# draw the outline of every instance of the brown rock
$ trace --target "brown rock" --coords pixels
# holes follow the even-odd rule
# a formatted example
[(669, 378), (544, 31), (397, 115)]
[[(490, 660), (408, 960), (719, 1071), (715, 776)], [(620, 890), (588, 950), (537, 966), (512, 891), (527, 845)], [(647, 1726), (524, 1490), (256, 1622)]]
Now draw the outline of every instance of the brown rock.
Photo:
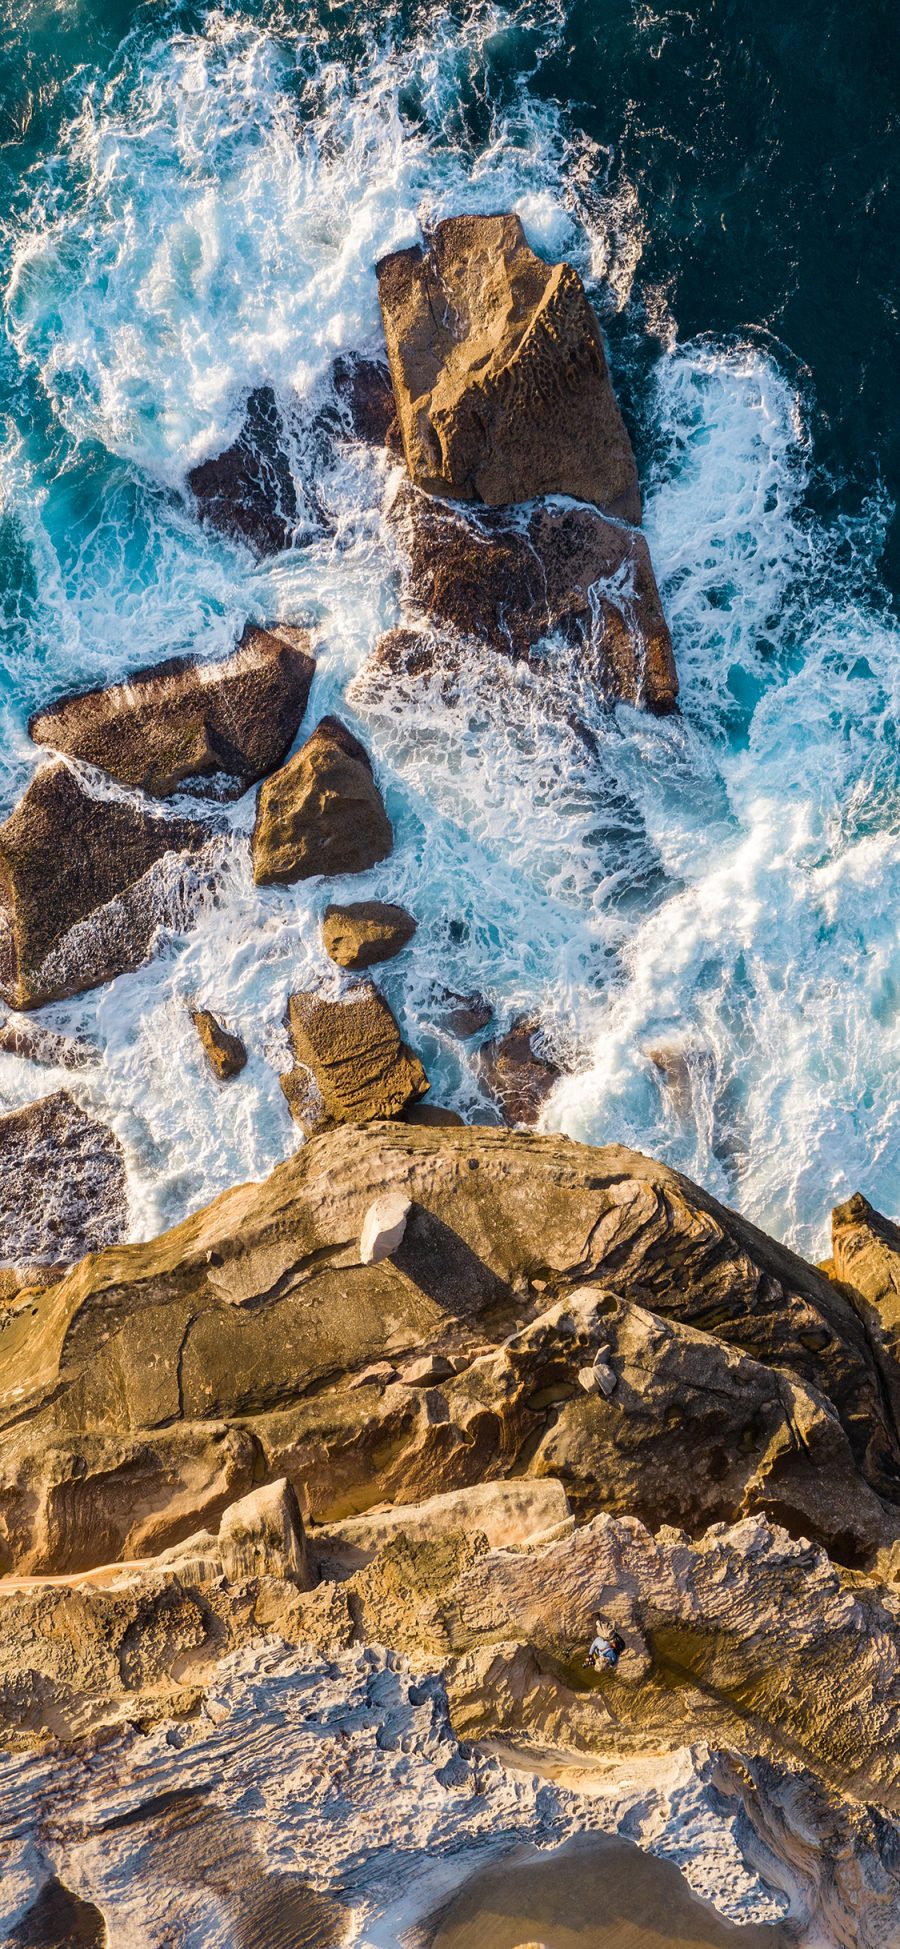
[(247, 625), (236, 653), (219, 662), (205, 664), (191, 658), (178, 658), (135, 672), (126, 682), (65, 698), (33, 719), (29, 728), (33, 739), (105, 770), (125, 784), (164, 798), (189, 782), (221, 774), (234, 780), (238, 793), (281, 764), (294, 739), (305, 710), (315, 667), (306, 630), (278, 624), (263, 628)]
[(288, 765), (261, 785), (252, 843), (254, 875), (257, 884), (290, 883), (308, 877), (365, 871), (390, 853), (394, 841), (392, 831), (367, 753), (350, 731), (334, 717), (325, 717)]
[(409, 1105), (403, 1115), (403, 1121), (412, 1124), (436, 1128), (461, 1127), (465, 1120), (456, 1112), (449, 1108), (427, 1102), (420, 1102)]
[(462, 1039), (468, 1039), (486, 1028), (493, 1018), (493, 1007), (484, 996), (477, 992), (463, 995), (445, 988), (435, 990), (435, 1019), (439, 1025)]
[(199, 851), (210, 835), (201, 823), (156, 815), (141, 805), (116, 798), (95, 798), (81, 775), (63, 759), (47, 763), (37, 773), (15, 810), (0, 828), (0, 995), (15, 1009), (29, 1009), (82, 990), (142, 963), (165, 913), (162, 881), (150, 873), (166, 855)]
[(536, 1046), (542, 1030), (538, 1020), (523, 1018), (514, 1023), (508, 1032), (482, 1045), (478, 1053), (478, 1072), (509, 1124), (533, 1124), (537, 1119), (543, 1104), (563, 1072)]
[(243, 429), (234, 445), (194, 467), (186, 477), (202, 520), (237, 540), (244, 542), (260, 557), (284, 550), (291, 542), (298, 517), (298, 503), (291, 470), (284, 449), (284, 427), (274, 390), (264, 385), (248, 394)]
[(34, 1022), (22, 1021), (10, 1015), (0, 1027), (0, 1050), (46, 1067), (62, 1067), (74, 1069), (89, 1067), (98, 1061), (98, 1050), (91, 1045), (61, 1034)]
[(397, 252), (378, 263), (378, 285), (389, 361), (409, 474), (425, 491), (499, 506), (557, 492), (590, 502), (631, 523), (639, 522), (641, 509), (635, 461), (610, 382), (600, 329), (577, 273), (569, 264), (548, 265), (531, 251), (516, 215), (455, 217), (438, 224), (426, 245)]
[(191, 1017), (210, 1065), (219, 1080), (227, 1080), (242, 1071), (247, 1061), (246, 1047), (240, 1037), (224, 1028), (211, 1011), (203, 1009), (191, 1009)]
[(352, 438), (373, 445), (396, 444), (399, 440), (396, 407), (389, 369), (380, 361), (349, 353), (335, 360), (332, 375), (335, 395), (345, 415)]
[(360, 982), (344, 998), (331, 999), (316, 993), (293, 994), (289, 1003), (289, 1023), (296, 1067), (282, 1082), (292, 1113), (308, 1130), (324, 1123), (366, 1122), (397, 1117), (429, 1087), (420, 1062), (405, 1045), (387, 1002), (370, 982)]
[(853, 1289), (855, 1303), (864, 1320), (872, 1348), (881, 1370), (896, 1426), (900, 1429), (900, 1227), (877, 1211), (860, 1192), (845, 1203), (834, 1208), (832, 1215), (833, 1276)]
[[(610, 700), (640, 704), (660, 715), (674, 710), (679, 689), (671, 642), (644, 534), (608, 520), (590, 508), (541, 504), (519, 519), (505, 510), (473, 513), (433, 500), (405, 483), (394, 500), (390, 514), (408, 558), (406, 592), (410, 621), (426, 622), (438, 632), (456, 632), (506, 654), (525, 655), (550, 632), (561, 632), (578, 652), (579, 667)], [(400, 642), (393, 651), (411, 674), (428, 674), (434, 663), (427, 639), (419, 647), (420, 671), (414, 669), (416, 644)]]
[(416, 921), (402, 906), (374, 901), (367, 901), (343, 906), (330, 905), (326, 910), (323, 921), (324, 944), (331, 959), (346, 970), (361, 970), (396, 956), (412, 938), (416, 930)]
[(118, 1241), (128, 1228), (127, 1183), (122, 1149), (113, 1132), (81, 1108), (67, 1091), (59, 1091), (0, 1118), (0, 1258), (23, 1266), (64, 1265)]

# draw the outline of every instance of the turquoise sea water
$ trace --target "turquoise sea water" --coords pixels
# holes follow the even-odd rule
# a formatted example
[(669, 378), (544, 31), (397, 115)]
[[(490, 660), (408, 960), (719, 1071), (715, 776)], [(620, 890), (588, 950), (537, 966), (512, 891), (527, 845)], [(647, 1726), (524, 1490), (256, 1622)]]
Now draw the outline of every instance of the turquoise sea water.
[[(385, 988), (432, 1074), (434, 1097), (474, 1109), (479, 1093), (465, 1053), (434, 1024), (433, 976), (490, 994), (501, 1016), (537, 1008), (572, 1071), (550, 1101), (545, 1122), (596, 1142), (618, 1138), (665, 1157), (805, 1251), (825, 1249), (829, 1205), (858, 1186), (885, 1209), (900, 1211), (900, 656), (892, 593), (900, 582), (898, 322), (900, 95), (894, 12), (887, 4), (709, 4), (677, 10), (612, 0), (382, 8), (346, 5), (17, 4), (0, 5), (0, 811), (10, 808), (36, 762), (24, 725), (39, 701), (185, 649), (213, 655), (232, 645), (248, 617), (310, 618), (320, 634), (313, 716), (333, 706), (352, 716), (379, 764), (398, 838), (394, 857), (353, 889), (405, 901), (421, 921), (413, 949), (385, 972)], [(675, 638), (684, 707), (675, 721), (600, 712), (563, 660), (539, 693), (520, 672), (477, 669), (454, 707), (423, 694), (413, 712), (368, 703), (352, 681), (398, 600), (381, 512), (386, 463), (348, 449), (317, 483), (335, 531), (262, 566), (199, 529), (181, 492), (186, 468), (231, 435), (248, 386), (268, 380), (301, 405), (293, 462), (303, 481), (303, 430), (338, 351), (379, 345), (374, 260), (452, 210), (517, 207), (535, 247), (576, 261), (600, 311), (645, 484), (646, 523)], [(267, 1171), (296, 1141), (278, 1084), (286, 993), (327, 972), (316, 921), (333, 888), (253, 889), (246, 855), (253, 796), (228, 814), (221, 880), (190, 928), (167, 939), (152, 965), (46, 1015), (96, 1041), (104, 1062), (67, 1083), (118, 1130), (128, 1153), (134, 1233), (150, 1233), (235, 1180)], [(205, 1071), (184, 1004), (194, 998), (218, 1009), (246, 1036), (252, 1057), (241, 1083), (222, 1091)], [(64, 1080), (0, 1056), (0, 1106), (18, 1104)], [(647, 1052), (663, 1048), (681, 1081), (668, 1090)], [(572, 702), (595, 733), (596, 753), (571, 732)]]

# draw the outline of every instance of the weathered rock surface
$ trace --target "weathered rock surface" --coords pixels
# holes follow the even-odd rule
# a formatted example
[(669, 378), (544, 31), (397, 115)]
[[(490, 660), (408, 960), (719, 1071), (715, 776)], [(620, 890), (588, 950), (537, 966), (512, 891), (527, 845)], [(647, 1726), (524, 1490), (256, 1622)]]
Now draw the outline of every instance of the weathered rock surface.
[(410, 1201), (401, 1193), (393, 1193), (374, 1201), (366, 1212), (360, 1237), (360, 1259), (363, 1264), (380, 1263), (383, 1259), (391, 1257), (402, 1242), (410, 1209)]
[(862, 1317), (884, 1381), (895, 1425), (900, 1429), (900, 1227), (875, 1210), (859, 1192), (848, 1201), (836, 1207), (832, 1214), (833, 1263), (835, 1277), (853, 1289), (854, 1301)]
[(24, 1021), (10, 1015), (0, 1026), (0, 1051), (17, 1056), (41, 1066), (80, 1069), (90, 1067), (99, 1061), (99, 1052), (93, 1045), (77, 1038), (61, 1034), (33, 1021)]
[(391, 826), (365, 748), (341, 722), (327, 716), (286, 766), (264, 782), (260, 790), (253, 839), (253, 868), (257, 884), (288, 883), (311, 877), (365, 871), (390, 853), (394, 841)]
[(405, 455), (411, 478), (428, 492), (495, 505), (522, 502), (547, 493), (568, 494), (635, 524), (641, 517), (640, 495), (633, 453), (612, 388), (600, 329), (577, 272), (568, 264), (548, 265), (529, 248), (517, 215), (451, 217), (437, 225), (425, 246), (394, 252), (377, 265), (379, 297)]
[(29, 1009), (77, 992), (139, 965), (146, 957), (157, 929), (172, 911), (176, 892), (157, 869), (166, 856), (198, 852), (209, 839), (209, 830), (197, 821), (159, 816), (143, 805), (117, 797), (96, 797), (81, 774), (63, 759), (42, 765), (12, 815), (0, 827), (0, 996), (16, 1009)]
[(247, 1061), (247, 1050), (241, 1038), (224, 1027), (212, 1012), (206, 1009), (192, 1009), (191, 1016), (205, 1054), (213, 1071), (221, 1081), (228, 1080), (243, 1070)]
[(67, 1091), (61, 1091), (0, 1117), (0, 1259), (21, 1266), (63, 1266), (119, 1240), (128, 1228), (127, 1184), (123, 1151), (114, 1133), (80, 1106)]
[[(201, 1526), (259, 1481), (286, 1476), (315, 1520), (338, 1520), (380, 1501), (406, 1502), (516, 1472), (561, 1477), (581, 1516), (637, 1502), (648, 1521), (671, 1519), (688, 1528), (766, 1510), (855, 1564), (890, 1546), (900, 1492), (897, 1439), (867, 1335), (845, 1292), (672, 1171), (621, 1148), (586, 1149), (559, 1138), (474, 1128), (428, 1129), (399, 1123), (333, 1130), (301, 1149), (263, 1184), (239, 1187), (155, 1242), (110, 1250), (87, 1261), (0, 1328), (0, 1506), (9, 1568), (69, 1569), (161, 1549)], [(400, 1249), (381, 1264), (361, 1265), (358, 1239), (373, 1200), (397, 1192), (412, 1204)], [(354, 1375), (388, 1359), (397, 1369), (426, 1352), (449, 1357), (454, 1376), (430, 1389), (394, 1383), (369, 1391), (362, 1421)], [(577, 1375), (604, 1343), (619, 1379), (610, 1399), (583, 1392)]]
[[(523, 657), (551, 632), (560, 632), (577, 652), (579, 672), (612, 701), (625, 701), (664, 715), (675, 708), (679, 688), (672, 646), (644, 534), (605, 518), (592, 509), (545, 502), (530, 510), (472, 512), (434, 500), (406, 483), (392, 503), (391, 518), (406, 555), (405, 594), (408, 624), (402, 633), (394, 632), (374, 655), (416, 662), (416, 641), (407, 642), (410, 624), (479, 641), (497, 651)], [(419, 647), (422, 675), (430, 668), (427, 635)]]
[(329, 1124), (362, 1123), (400, 1116), (408, 1106), (427, 1091), (428, 1082), (421, 1064), (404, 1042), (388, 1004), (371, 982), (363, 981), (335, 999), (313, 992), (294, 994), (289, 1001), (288, 1020), (296, 1067), (281, 1079), (293, 1116), (309, 1132)]
[(298, 501), (290, 467), (284, 448), (284, 423), (273, 388), (263, 385), (248, 394), (244, 423), (238, 439), (227, 449), (194, 467), (186, 477), (201, 519), (234, 539), (245, 542), (258, 557), (280, 552), (291, 543), (298, 518)]
[(482, 1045), (478, 1052), (477, 1068), (480, 1076), (507, 1123), (530, 1125), (536, 1122), (546, 1099), (560, 1078), (562, 1071), (542, 1049), (541, 1022), (523, 1018), (513, 1024), (508, 1031)]
[(389, 445), (395, 448), (401, 444), (394, 396), (389, 369), (379, 360), (352, 354), (340, 356), (334, 363), (332, 378), (336, 399), (346, 418), (347, 429), (352, 438), (374, 445)]
[(307, 630), (277, 623), (263, 628), (247, 625), (235, 654), (213, 664), (180, 657), (132, 673), (126, 682), (66, 697), (32, 719), (29, 729), (34, 740), (103, 769), (126, 785), (163, 797), (190, 783), (220, 775), (239, 793), (283, 762), (304, 715), (315, 668)]
[(326, 950), (336, 964), (350, 971), (359, 971), (396, 956), (412, 938), (416, 930), (416, 921), (403, 907), (390, 903), (367, 901), (343, 906), (332, 905), (327, 908), (323, 920), (323, 937)]
[(477, 992), (461, 994), (440, 985), (435, 988), (433, 996), (433, 1018), (438, 1025), (463, 1039), (468, 1039), (485, 1029), (493, 1018), (494, 1008), (484, 995)]

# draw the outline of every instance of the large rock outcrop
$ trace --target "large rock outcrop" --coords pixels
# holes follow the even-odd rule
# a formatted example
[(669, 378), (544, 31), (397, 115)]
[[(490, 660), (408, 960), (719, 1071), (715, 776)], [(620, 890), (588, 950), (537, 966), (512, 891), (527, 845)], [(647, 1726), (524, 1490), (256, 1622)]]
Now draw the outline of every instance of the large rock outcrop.
[(360, 981), (337, 998), (314, 992), (295, 993), (289, 1000), (288, 1022), (296, 1065), (281, 1080), (293, 1116), (308, 1134), (332, 1124), (361, 1123), (398, 1117), (429, 1089), (422, 1065), (403, 1041), (397, 1023), (385, 999), (370, 981)]
[[(260, 1185), (240, 1187), (151, 1244), (120, 1247), (88, 1260), (0, 1332), (0, 1493), (8, 1566), (62, 1569), (155, 1550), (182, 1537), (259, 1480), (286, 1475), (316, 1520), (341, 1518), (380, 1500), (401, 1502), (517, 1472), (562, 1476), (581, 1515), (638, 1504), (648, 1522), (664, 1515), (690, 1529), (761, 1510), (828, 1544), (843, 1562), (867, 1563), (895, 1537), (900, 1480), (897, 1438), (865, 1330), (844, 1291), (667, 1168), (615, 1146), (597, 1150), (527, 1133), (377, 1123), (319, 1135)], [(412, 1204), (402, 1243), (392, 1259), (363, 1265), (358, 1241), (372, 1201), (395, 1191)], [(430, 1351), (450, 1360), (453, 1378), (426, 1386), (403, 1380), (403, 1363)], [(605, 1347), (617, 1383), (607, 1399), (580, 1381)], [(386, 1360), (399, 1376), (352, 1385), (367, 1368)]]
[(307, 741), (283, 769), (265, 781), (260, 790), (252, 845), (254, 875), (258, 884), (289, 883), (314, 876), (363, 872), (390, 854), (393, 843), (392, 830), (368, 755), (360, 742), (337, 718), (324, 717)]
[(0, 1261), (23, 1267), (64, 1266), (118, 1241), (128, 1228), (128, 1200), (124, 1155), (114, 1132), (82, 1108), (67, 1091), (61, 1090), (0, 1118)]
[(299, 516), (297, 493), (285, 448), (284, 421), (272, 386), (260, 386), (248, 395), (242, 429), (236, 441), (218, 454), (196, 465), (188, 474), (187, 481), (202, 521), (244, 543), (260, 558), (284, 550), (292, 540)]
[(30, 1009), (90, 987), (138, 965), (145, 959), (160, 924), (177, 913), (180, 887), (159, 870), (168, 855), (177, 872), (179, 855), (199, 852), (211, 835), (200, 822), (154, 814), (147, 806), (115, 795), (96, 796), (84, 776), (64, 759), (42, 765), (13, 813), (0, 828), (0, 996), (16, 1009)]
[(226, 791), (239, 793), (281, 764), (292, 744), (305, 711), (315, 667), (306, 630), (276, 623), (265, 628), (247, 625), (235, 654), (215, 663), (203, 663), (193, 658), (178, 658), (134, 672), (125, 682), (63, 698), (33, 718), (29, 728), (32, 739), (104, 770), (124, 784), (164, 798), (184, 786), (220, 776)]
[[(398, 654), (397, 638), (416, 631), (441, 639), (477, 641), (501, 653), (524, 656), (550, 633), (560, 633), (577, 654), (579, 675), (612, 701), (625, 701), (664, 715), (674, 709), (679, 691), (672, 646), (645, 538), (641, 532), (604, 518), (592, 508), (545, 501), (520, 514), (508, 510), (472, 512), (435, 500), (404, 483), (392, 503), (391, 518), (406, 557), (404, 630), (388, 636), (382, 657)], [(414, 634), (405, 652), (429, 667), (427, 638), (417, 644)]]
[(896, 1428), (900, 1429), (900, 1227), (877, 1211), (859, 1192), (832, 1212), (833, 1269), (835, 1277), (853, 1289), (854, 1303), (863, 1318), (873, 1351), (882, 1373)]
[(427, 492), (499, 506), (558, 492), (586, 501), (633, 524), (640, 521), (641, 505), (634, 457), (610, 381), (600, 328), (576, 271), (567, 263), (548, 265), (530, 249), (517, 215), (451, 217), (437, 225), (425, 245), (395, 252), (378, 263), (378, 286), (389, 362), (407, 466), (412, 479)]

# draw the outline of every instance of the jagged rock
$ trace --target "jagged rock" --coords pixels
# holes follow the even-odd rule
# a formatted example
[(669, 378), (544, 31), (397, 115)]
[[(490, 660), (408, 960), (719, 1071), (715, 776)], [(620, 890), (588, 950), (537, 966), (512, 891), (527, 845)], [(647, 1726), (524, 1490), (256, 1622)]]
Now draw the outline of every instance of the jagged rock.
[(115, 1133), (81, 1108), (68, 1092), (62, 1090), (0, 1118), (0, 1258), (23, 1266), (62, 1266), (120, 1240), (128, 1226), (128, 1199), (124, 1155)]
[[(374, 660), (402, 666), (410, 675), (430, 673), (434, 653), (424, 626), (440, 635), (450, 632), (514, 656), (524, 656), (549, 633), (560, 632), (577, 652), (579, 672), (612, 701), (625, 701), (664, 715), (676, 707), (678, 684), (670, 633), (664, 615), (644, 534), (608, 520), (591, 508), (545, 503), (522, 513), (505, 510), (474, 513), (434, 500), (405, 483), (394, 498), (390, 516), (405, 553), (406, 628), (392, 632), (375, 647)], [(419, 624), (419, 641), (409, 626)]]
[(374, 901), (366, 901), (344, 906), (331, 905), (326, 910), (323, 921), (323, 936), (326, 950), (335, 964), (352, 971), (358, 971), (394, 957), (408, 944), (416, 930), (416, 921), (402, 906)]
[(389, 855), (393, 844), (392, 831), (365, 747), (336, 718), (326, 717), (283, 769), (265, 781), (260, 790), (253, 839), (253, 873), (258, 884), (289, 883), (312, 876), (363, 872)]
[[(766, 1508), (852, 1563), (890, 1546), (900, 1500), (898, 1444), (866, 1333), (846, 1292), (666, 1167), (614, 1146), (593, 1150), (557, 1137), (471, 1128), (439, 1130), (384, 1123), (329, 1132), (300, 1149), (263, 1184), (239, 1187), (158, 1240), (96, 1254), (0, 1327), (0, 1534), (9, 1568), (73, 1569), (170, 1546), (263, 1480), (287, 1476), (314, 1520), (339, 1520), (376, 1500), (406, 1502), (517, 1471), (561, 1476), (579, 1514), (636, 1501), (646, 1518), (699, 1526)], [(412, 1206), (398, 1253), (377, 1265), (359, 1263), (359, 1233), (374, 1198), (400, 1192)], [(396, 1366), (434, 1352), (458, 1370), (434, 1391), (390, 1384), (367, 1390), (365, 1418), (352, 1379), (378, 1361)], [(619, 1381), (610, 1400), (582, 1393), (577, 1374), (606, 1343)], [(879, 1542), (873, 1493), (884, 1502), (884, 1538)], [(612, 1301), (583, 1300), (598, 1285)]]
[(83, 776), (62, 759), (42, 765), (13, 813), (0, 828), (0, 995), (13, 1007), (26, 1010), (81, 991), (143, 962), (166, 911), (165, 877), (153, 871), (166, 856), (198, 851), (210, 839), (208, 829), (195, 821), (158, 816), (143, 805), (115, 797), (95, 797)]
[(224, 1511), (219, 1530), (219, 1549), (225, 1574), (234, 1582), (251, 1577), (295, 1577), (302, 1588), (311, 1588), (314, 1581), (309, 1565), (301, 1516), (294, 1491), (290, 1484), (283, 1479), (254, 1490)]
[(188, 783), (220, 775), (235, 781), (234, 792), (241, 792), (283, 762), (304, 715), (315, 667), (307, 630), (277, 623), (264, 628), (247, 625), (236, 652), (221, 661), (205, 664), (193, 658), (177, 658), (133, 672), (126, 682), (65, 697), (33, 718), (29, 727), (33, 740), (101, 768), (125, 784), (164, 798)]
[(281, 1080), (293, 1115), (308, 1131), (329, 1123), (365, 1122), (400, 1116), (410, 1103), (427, 1091), (428, 1083), (420, 1062), (405, 1045), (388, 1004), (371, 982), (356, 983), (345, 995), (334, 999), (311, 992), (291, 996), (287, 1012), (296, 1067)]
[(228, 1080), (243, 1070), (247, 1061), (247, 1050), (241, 1038), (224, 1027), (210, 1010), (202, 1009), (191, 1009), (191, 1017), (210, 1065), (219, 1080)]
[(453, 1376), (455, 1372), (453, 1364), (445, 1356), (435, 1353), (431, 1353), (419, 1357), (407, 1363), (400, 1369), (399, 1378), (405, 1386), (424, 1387), (439, 1385)]
[(336, 398), (345, 415), (352, 438), (374, 445), (389, 445), (395, 450), (402, 450), (394, 396), (389, 369), (381, 361), (356, 354), (350, 354), (337, 357), (332, 370), (332, 381)]
[(540, 1048), (541, 1026), (539, 1020), (523, 1018), (514, 1023), (506, 1033), (482, 1045), (478, 1052), (477, 1066), (480, 1077), (509, 1124), (532, 1124), (536, 1122), (544, 1103), (563, 1072)]
[(530, 250), (517, 215), (452, 217), (436, 225), (425, 246), (394, 252), (377, 265), (379, 297), (405, 455), (411, 478), (429, 492), (499, 506), (557, 492), (590, 502), (632, 523), (641, 521), (640, 495), (633, 453), (611, 385), (600, 329), (577, 272), (568, 264), (548, 265)]
[(493, 1007), (484, 996), (476, 992), (463, 995), (440, 986), (434, 993), (434, 1019), (438, 1025), (463, 1039), (468, 1039), (485, 1029), (493, 1019)]
[(255, 389), (248, 395), (243, 426), (238, 439), (228, 448), (192, 468), (186, 477), (202, 520), (235, 539), (245, 542), (259, 557), (279, 552), (290, 545), (298, 518), (298, 502), (291, 469), (284, 450), (284, 423), (273, 388), (266, 385)]
[(73, 1069), (82, 1069), (96, 1064), (99, 1058), (97, 1049), (93, 1045), (59, 1033), (44, 1026), (10, 1016), (0, 1027), (0, 1051), (17, 1056), (45, 1067), (61, 1067)]
[(833, 1276), (853, 1288), (855, 1304), (862, 1316), (881, 1372), (896, 1426), (900, 1429), (900, 1228), (873, 1208), (861, 1193), (856, 1193), (849, 1201), (834, 1208), (832, 1215)]
[(410, 1201), (401, 1194), (394, 1193), (375, 1200), (366, 1213), (360, 1238), (360, 1259), (362, 1264), (376, 1264), (392, 1256), (402, 1242), (410, 1209)]

